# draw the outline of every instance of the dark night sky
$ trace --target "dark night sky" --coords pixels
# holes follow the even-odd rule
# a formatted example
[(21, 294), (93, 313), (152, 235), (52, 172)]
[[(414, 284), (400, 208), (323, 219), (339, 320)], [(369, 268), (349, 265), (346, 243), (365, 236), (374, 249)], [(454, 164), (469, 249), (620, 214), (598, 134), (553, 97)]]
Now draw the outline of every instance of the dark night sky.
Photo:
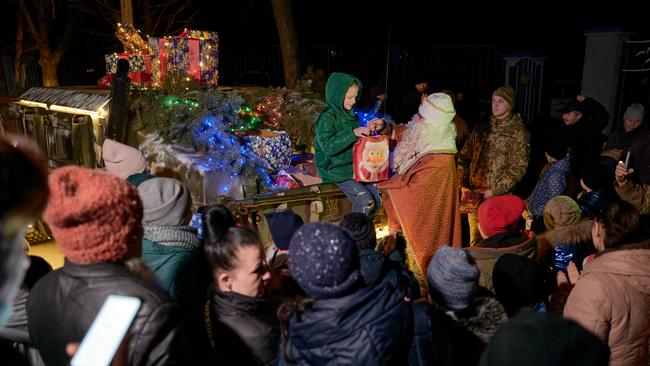
[[(632, 31), (636, 39), (650, 38), (650, 16), (638, 9), (638, 2), (605, 2), (600, 8), (583, 1), (572, 6), (570, 2), (555, 3), (544, 1), (509, 4), (505, 2), (485, 1), (477, 4), (468, 1), (362, 0), (293, 0), (293, 10), (299, 42), (303, 44), (339, 45), (343, 44), (382, 45), (391, 44), (434, 45), (451, 44), (492, 45), (505, 54), (525, 52), (532, 55), (550, 57), (571, 75), (580, 71), (584, 49), (584, 30), (593, 28), (620, 29)], [(196, 2), (201, 9), (198, 24), (194, 27), (218, 31), (222, 45), (278, 44), (270, 0), (216, 0)], [(5, 54), (12, 51), (15, 27), (15, 1), (0, 0), (0, 4), (5, 9), (0, 27), (3, 39), (0, 45)], [(119, 49), (120, 45), (116, 38), (102, 42), (93, 40), (93, 36), (83, 35), (75, 44), (74, 54), (92, 54), (99, 59), (109, 49)], [(91, 20), (87, 25), (107, 28)], [(521, 10), (524, 5), (530, 10)]]
[[(638, 3), (628, 2), (606, 2), (601, 6), (586, 5), (584, 1), (573, 5), (569, 2), (528, 2), (524, 4), (530, 10), (522, 11), (523, 1), (513, 5), (503, 2), (484, 2), (476, 4), (463, 1), (449, 1), (443, 6), (440, 1), (392, 0), (374, 1), (332, 0), (323, 1), (293, 0), (293, 9), (299, 41), (305, 44), (338, 44), (381, 45), (390, 44), (437, 45), (453, 44), (492, 45), (505, 54), (519, 53), (549, 57), (557, 66), (559, 78), (575, 78), (582, 66), (585, 40), (584, 29), (617, 29), (633, 32), (633, 39), (646, 39), (650, 37), (650, 16), (638, 9)], [(219, 10), (202, 22), (208, 28), (219, 30), (222, 44), (265, 44), (278, 42), (274, 26), (270, 1), (262, 0), (241, 0), (218, 3)]]

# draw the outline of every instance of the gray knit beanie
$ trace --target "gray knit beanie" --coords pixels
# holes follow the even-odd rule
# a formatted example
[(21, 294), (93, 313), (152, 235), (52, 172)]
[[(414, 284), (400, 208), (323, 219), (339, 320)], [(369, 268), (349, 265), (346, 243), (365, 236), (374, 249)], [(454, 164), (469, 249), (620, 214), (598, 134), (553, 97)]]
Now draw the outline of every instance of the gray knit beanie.
[(192, 203), (190, 191), (184, 184), (177, 180), (170, 178), (157, 177), (146, 180), (138, 186), (138, 192), (143, 204), (144, 211), (143, 222), (145, 224), (163, 226), (175, 226), (186, 225)]
[(471, 258), (464, 250), (447, 246), (441, 246), (437, 251), (429, 265), (427, 274), (430, 292), (435, 299), (441, 302), (442, 306), (450, 310), (457, 311), (461, 311), (467, 309), (472, 302), (474, 293), (478, 287), (478, 282), (480, 271)]
[(627, 107), (627, 108), (624, 114), (623, 119), (631, 119), (636, 120), (643, 121), (644, 115), (644, 107), (643, 105), (638, 103), (634, 103)]

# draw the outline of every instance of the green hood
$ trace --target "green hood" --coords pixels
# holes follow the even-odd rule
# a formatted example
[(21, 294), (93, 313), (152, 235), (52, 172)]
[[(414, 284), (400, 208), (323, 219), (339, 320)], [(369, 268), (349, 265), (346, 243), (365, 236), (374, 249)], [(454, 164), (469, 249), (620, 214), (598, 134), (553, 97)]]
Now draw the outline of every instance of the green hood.
[(362, 85), (359, 79), (349, 74), (337, 72), (335, 72), (330, 75), (326, 84), (325, 93), (327, 106), (339, 112), (349, 115), (353, 115), (353, 111), (348, 111), (343, 108), (343, 102), (348, 89), (351, 85), (355, 84), (359, 86), (359, 91), (357, 97), (356, 103), (358, 103), (362, 90)]

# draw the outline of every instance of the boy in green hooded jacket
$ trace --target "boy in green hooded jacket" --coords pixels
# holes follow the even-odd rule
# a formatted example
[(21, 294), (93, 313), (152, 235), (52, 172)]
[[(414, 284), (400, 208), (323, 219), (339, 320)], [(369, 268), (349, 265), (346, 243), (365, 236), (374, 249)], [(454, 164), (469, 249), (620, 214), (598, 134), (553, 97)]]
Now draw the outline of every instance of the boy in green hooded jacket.
[(318, 172), (324, 182), (335, 183), (346, 195), (352, 203), (352, 212), (359, 212), (369, 215), (375, 214), (381, 206), (381, 200), (378, 189), (372, 184), (353, 180), (353, 146), (357, 138), (370, 135), (374, 131), (386, 130), (389, 126), (382, 119), (374, 119), (368, 122), (367, 127), (362, 127), (353, 110), (354, 105), (358, 102), (362, 86), (361, 82), (354, 76), (343, 73), (336, 72), (331, 74), (326, 84), (325, 92), (327, 107), (319, 116), (316, 122), (315, 141), (315, 161)]

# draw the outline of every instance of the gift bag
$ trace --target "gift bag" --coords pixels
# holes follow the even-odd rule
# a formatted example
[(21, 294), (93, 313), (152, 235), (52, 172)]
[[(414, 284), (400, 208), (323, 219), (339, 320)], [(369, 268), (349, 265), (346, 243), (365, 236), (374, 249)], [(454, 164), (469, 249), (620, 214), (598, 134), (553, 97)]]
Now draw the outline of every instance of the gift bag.
[(389, 137), (381, 135), (379, 136), (372, 136), (362, 137), (357, 140), (353, 147), (354, 180), (361, 182), (377, 182), (389, 179)]

